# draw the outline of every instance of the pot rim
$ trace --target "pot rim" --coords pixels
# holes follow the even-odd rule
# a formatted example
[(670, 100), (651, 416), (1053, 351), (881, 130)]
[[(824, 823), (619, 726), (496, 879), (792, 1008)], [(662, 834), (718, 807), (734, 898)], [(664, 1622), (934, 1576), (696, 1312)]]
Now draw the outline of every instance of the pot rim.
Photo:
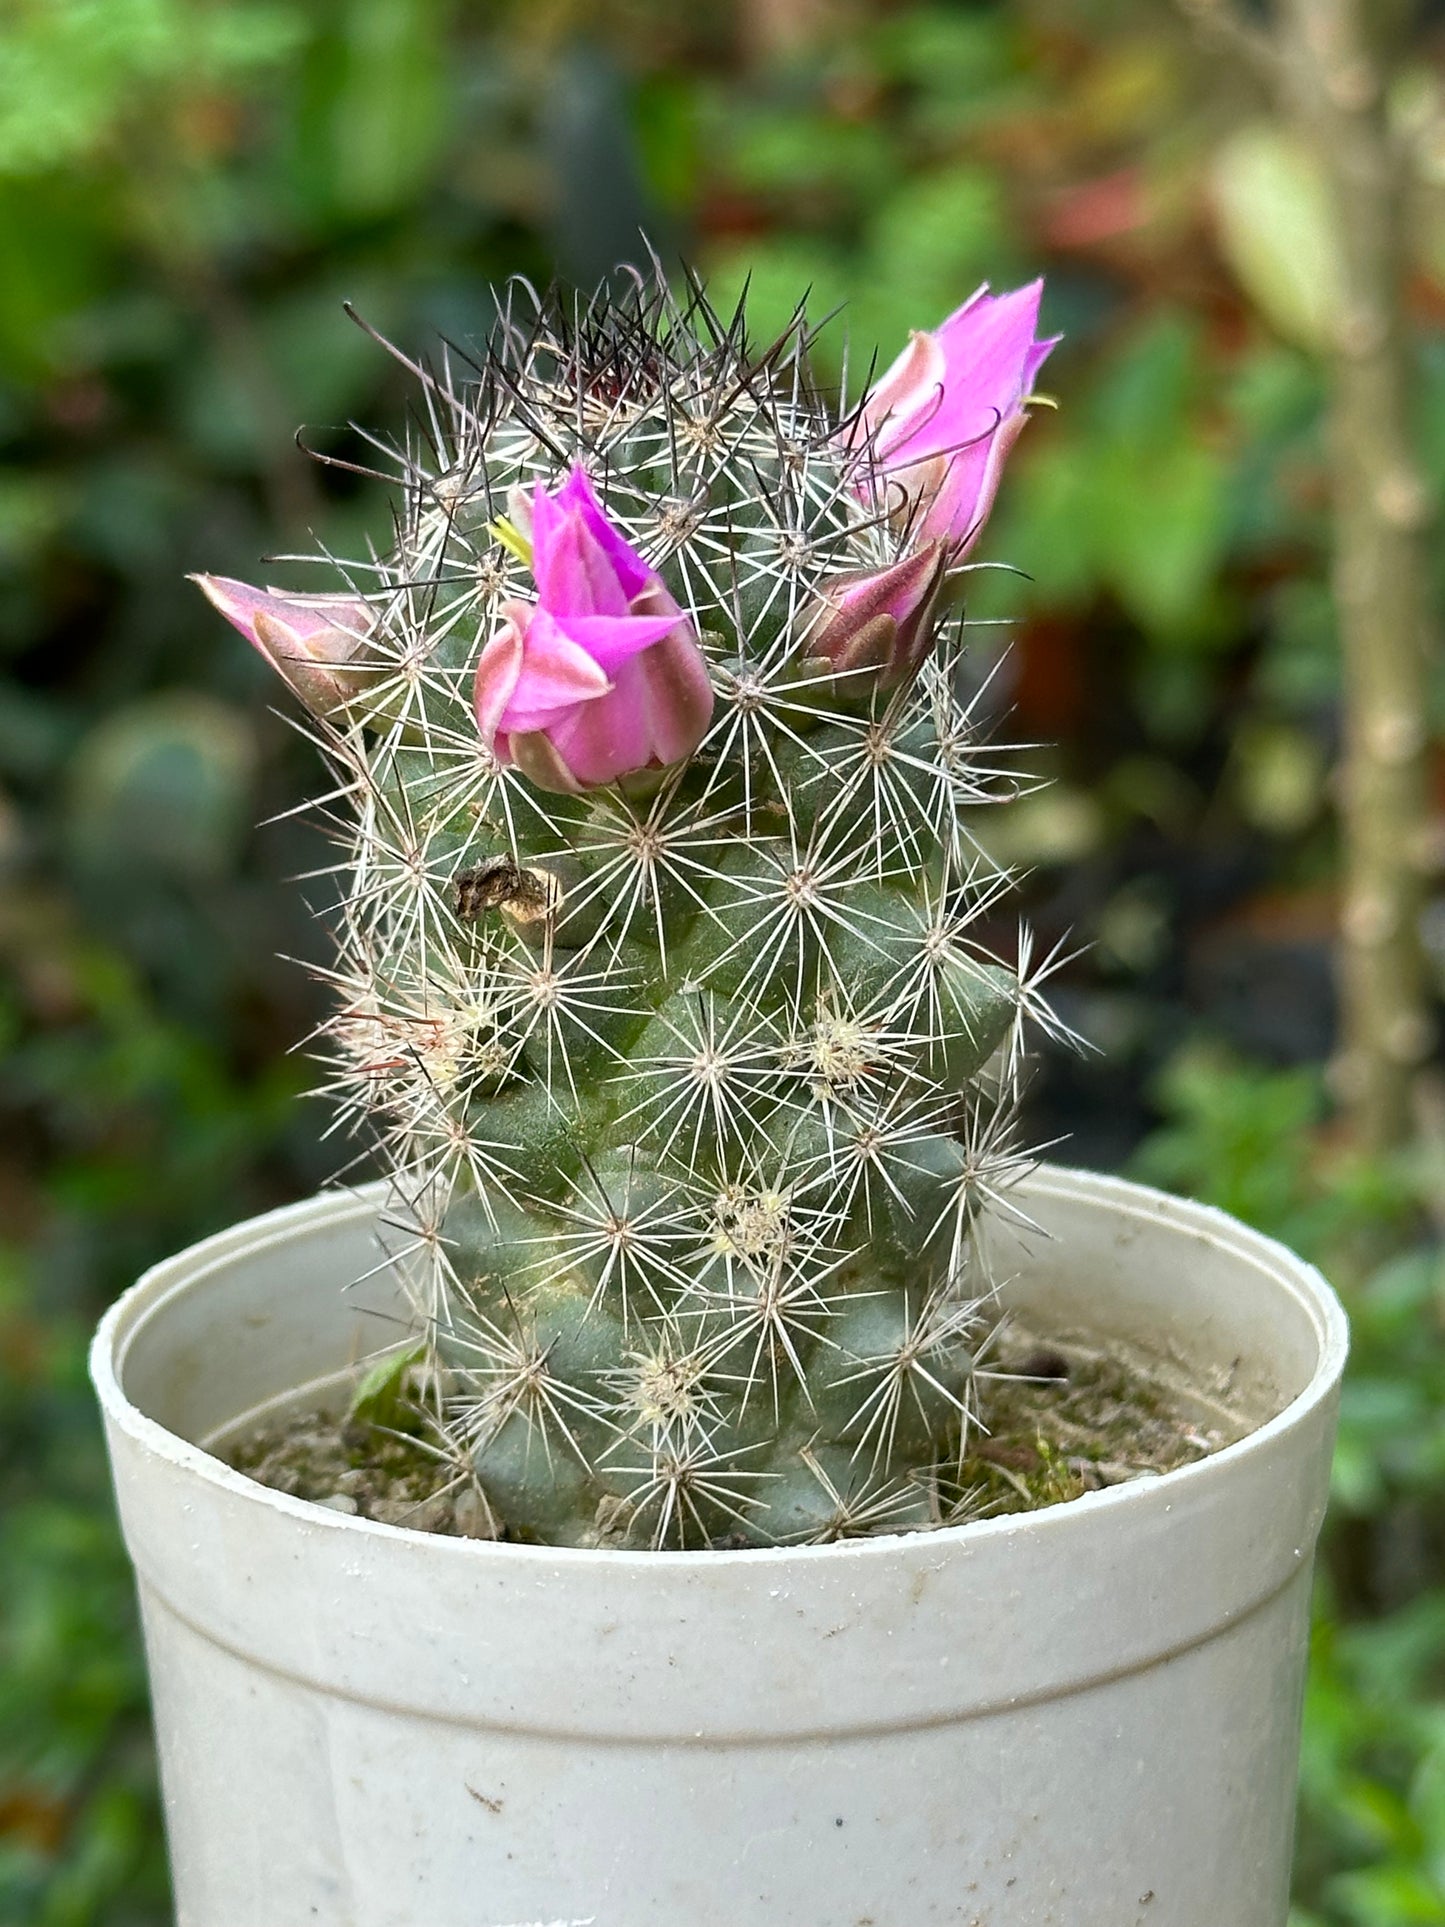
[(1040, 1165), (1019, 1185), (1022, 1192), (1119, 1205), (1132, 1217), (1148, 1216), (1183, 1234), (1206, 1234), (1242, 1259), (1255, 1261), (1307, 1313), (1315, 1329), (1319, 1355), (1308, 1383), (1273, 1417), (1203, 1459), (1152, 1477), (1109, 1487), (1043, 1508), (925, 1530), (846, 1539), (822, 1545), (702, 1549), (585, 1548), (469, 1539), (344, 1514), (276, 1490), (249, 1477), (147, 1415), (129, 1399), (121, 1384), (127, 1346), (143, 1320), (158, 1313), (169, 1297), (191, 1287), (200, 1275), (260, 1241), (276, 1241), (319, 1220), (373, 1215), (389, 1194), (387, 1182), (330, 1190), (234, 1224), (151, 1266), (103, 1315), (90, 1348), (89, 1372), (106, 1419), (141, 1447), (215, 1487), (288, 1515), (307, 1528), (387, 1536), (425, 1543), (441, 1556), (567, 1570), (708, 1570), (749, 1565), (895, 1559), (902, 1547), (962, 1546), (1027, 1530), (1030, 1534), (1065, 1530), (1084, 1513), (1157, 1504), (1160, 1493), (1184, 1494), (1250, 1456), (1267, 1452), (1279, 1435), (1294, 1430), (1334, 1394), (1349, 1351), (1348, 1320), (1338, 1297), (1319, 1271), (1282, 1243), (1257, 1232), (1222, 1210), (1122, 1178), (1066, 1166)]

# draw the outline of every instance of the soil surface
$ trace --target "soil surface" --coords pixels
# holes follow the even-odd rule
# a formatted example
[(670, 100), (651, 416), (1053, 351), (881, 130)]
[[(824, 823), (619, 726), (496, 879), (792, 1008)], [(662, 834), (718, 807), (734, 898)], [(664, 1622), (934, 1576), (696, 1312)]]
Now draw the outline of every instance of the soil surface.
[[(987, 1432), (978, 1431), (952, 1494), (951, 1520), (1029, 1511), (1075, 1499), (1088, 1491), (1168, 1472), (1203, 1458), (1250, 1429), (1221, 1402), (1188, 1395), (1142, 1364), (1101, 1358), (1079, 1347), (1042, 1341), (1016, 1327), (1004, 1333), (995, 1351), (986, 1405)], [(223, 1454), (236, 1469), (275, 1489), (345, 1513), (416, 1529), (477, 1538), (507, 1538), (507, 1526), (469, 1480), (461, 1480), (427, 1439), (427, 1421), (418, 1413), (409, 1432), (392, 1430), (316, 1407), (293, 1411), (227, 1443)]]

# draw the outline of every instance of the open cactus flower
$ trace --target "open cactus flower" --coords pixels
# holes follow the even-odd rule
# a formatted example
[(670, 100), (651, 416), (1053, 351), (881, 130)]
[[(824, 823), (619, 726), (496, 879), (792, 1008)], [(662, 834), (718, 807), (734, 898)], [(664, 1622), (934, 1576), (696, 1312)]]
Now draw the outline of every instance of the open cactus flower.
[[(699, 299), (680, 307), (659, 283), (624, 304), (510, 323), (479, 377), (445, 365), (431, 383), (436, 445), (405, 460), (397, 546), (335, 596), (290, 596), (205, 577), (200, 585), (310, 706), (355, 802), (355, 839), (340, 880), (339, 1008), (328, 1029), (333, 1094), (352, 1123), (375, 1137), (426, 1259), (412, 1285), (437, 1438), (509, 1535), (563, 1545), (690, 1547), (801, 1542), (941, 1525), (970, 1508), (960, 1471), (980, 1424), (995, 1291), (975, 1227), (1026, 1162), (1014, 1138), (1022, 1023), (1043, 1001), (980, 942), (980, 919), (1007, 881), (976, 840), (975, 817), (1011, 792), (962, 695), (966, 624), (942, 593), (947, 572), (975, 536), (1047, 344), (1033, 340), (1039, 289), (976, 301), (909, 349), (858, 410), (830, 410), (810, 380), (801, 328), (758, 365)], [(902, 475), (911, 511), (880, 516), (872, 488)]]
[(712, 687), (695, 631), (661, 580), (608, 520), (582, 466), (577, 465), (554, 496), (538, 483), (520, 552), (530, 555), (537, 597), (504, 604), (504, 621), (478, 656), (475, 691), (477, 719), (483, 738), (501, 761), (515, 763), (544, 788), (566, 792), (605, 786), (627, 775), (682, 762), (699, 746), (714, 708)]

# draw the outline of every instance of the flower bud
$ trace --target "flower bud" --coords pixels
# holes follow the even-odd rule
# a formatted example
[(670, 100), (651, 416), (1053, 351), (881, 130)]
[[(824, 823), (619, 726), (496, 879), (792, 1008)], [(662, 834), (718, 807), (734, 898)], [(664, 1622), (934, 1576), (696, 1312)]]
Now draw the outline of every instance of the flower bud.
[(876, 689), (887, 690), (912, 677), (929, 653), (934, 639), (939, 597), (948, 558), (948, 544), (935, 538), (881, 571), (845, 574), (824, 585), (805, 646), (807, 656), (826, 663), (848, 693), (867, 694)]
[(949, 565), (956, 566), (980, 534), (991, 508), (1007, 456), (1022, 428), (1036, 376), (1058, 339), (1035, 338), (1043, 284), (1041, 280), (997, 298), (984, 286), (933, 333), (918, 332), (864, 401), (859, 425), (867, 436), (871, 463), (865, 477), (866, 492), (876, 494), (923, 539), (941, 538), (953, 545)]
[(229, 578), (194, 574), (192, 578), (211, 602), (256, 648), (312, 712), (325, 718), (341, 715), (370, 678), (370, 669), (362, 660), (377, 613), (359, 598), (343, 595), (298, 595), (259, 589)]

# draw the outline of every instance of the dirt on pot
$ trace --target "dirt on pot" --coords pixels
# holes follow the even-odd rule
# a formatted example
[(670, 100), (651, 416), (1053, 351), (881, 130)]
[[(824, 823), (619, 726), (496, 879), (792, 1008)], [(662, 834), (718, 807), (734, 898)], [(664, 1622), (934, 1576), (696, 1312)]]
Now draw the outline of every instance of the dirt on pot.
[[(1100, 1356), (1084, 1345), (1043, 1340), (1016, 1324), (1001, 1334), (991, 1365), (986, 1432), (977, 1430), (958, 1477), (941, 1496), (950, 1520), (1026, 1512), (1070, 1501), (1090, 1491), (1166, 1473), (1205, 1457), (1247, 1432), (1249, 1423), (1229, 1407), (1226, 1387), (1207, 1398), (1172, 1382), (1170, 1373), (1143, 1360)], [(385, 1426), (351, 1416), (328, 1401), (277, 1415), (225, 1442), (224, 1455), (233, 1467), (266, 1486), (340, 1512), (418, 1530), (475, 1538), (504, 1539), (514, 1536), (475, 1483), (459, 1474), (433, 1443), (424, 1409), (417, 1404), (399, 1424)]]

